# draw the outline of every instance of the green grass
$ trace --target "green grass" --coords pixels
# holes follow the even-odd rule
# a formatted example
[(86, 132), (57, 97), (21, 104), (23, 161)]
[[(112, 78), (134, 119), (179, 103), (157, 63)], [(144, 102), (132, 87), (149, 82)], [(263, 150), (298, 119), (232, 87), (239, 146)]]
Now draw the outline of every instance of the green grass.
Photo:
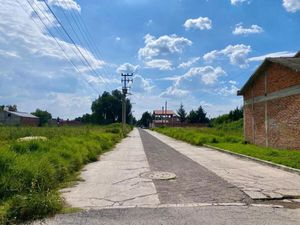
[[(48, 215), (52, 215), (62, 210), (64, 204), (57, 190), (75, 180), (79, 170), (86, 164), (90, 162), (96, 161), (99, 155), (109, 150), (126, 135), (130, 128), (123, 132), (120, 123), (108, 126), (56, 127), (43, 128), (9, 127), (0, 127), (0, 224), (10, 224), (28, 220), (42, 218)], [(49, 139), (45, 141), (38, 140), (23, 142), (19, 142), (17, 139), (26, 136), (44, 136)]]
[(271, 148), (261, 147), (253, 145), (248, 144), (236, 143), (218, 143), (214, 144), (210, 144), (213, 146), (231, 151), (237, 153), (254, 157), (260, 159), (268, 161), (298, 169), (300, 169), (300, 151), (298, 150), (282, 150)]
[(232, 123), (220, 125), (216, 127), (212, 128), (169, 128), (165, 127), (159, 128), (155, 128), (154, 130), (161, 133), (174, 138), (180, 140), (187, 142), (191, 144), (200, 146), (204, 144), (213, 146), (234, 152), (254, 157), (260, 159), (280, 164), (298, 169), (300, 169), (300, 151), (294, 150), (282, 150), (257, 146), (249, 144), (245, 144), (243, 140), (244, 140), (242, 133), (242, 121), (237, 121)]
[(194, 145), (200, 145), (214, 143), (222, 143), (226, 142), (233, 143), (238, 143), (243, 141), (243, 136), (241, 131), (239, 130), (222, 129), (210, 128), (181, 128), (183, 127), (177, 128), (164, 127), (160, 128), (155, 128), (154, 130), (161, 133), (179, 140), (185, 141)]

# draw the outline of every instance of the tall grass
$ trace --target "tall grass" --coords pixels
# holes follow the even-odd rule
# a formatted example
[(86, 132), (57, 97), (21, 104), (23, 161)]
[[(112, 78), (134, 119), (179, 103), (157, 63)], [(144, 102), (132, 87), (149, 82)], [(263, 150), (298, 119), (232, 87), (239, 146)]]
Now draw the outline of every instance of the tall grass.
[[(29, 219), (35, 219), (56, 213), (61, 210), (63, 203), (57, 191), (62, 184), (70, 179), (74, 178), (74, 174), (81, 169), (84, 164), (97, 160), (98, 155), (110, 149), (119, 141), (124, 137), (129, 129), (123, 133), (120, 124), (106, 126), (61, 127), (41, 128), (9, 127), (0, 127), (0, 224), (9, 224), (22, 221)], [(48, 141), (36, 140), (21, 142), (18, 139), (26, 136), (44, 136), (48, 138)]]
[(154, 130), (171, 137), (184, 141), (191, 143), (191, 144), (200, 146), (204, 144), (215, 143), (224, 143), (222, 142), (238, 143), (243, 141), (243, 137), (242, 132), (240, 129), (236, 129), (226, 126), (227, 127), (207, 128), (173, 128), (167, 127), (155, 128)]

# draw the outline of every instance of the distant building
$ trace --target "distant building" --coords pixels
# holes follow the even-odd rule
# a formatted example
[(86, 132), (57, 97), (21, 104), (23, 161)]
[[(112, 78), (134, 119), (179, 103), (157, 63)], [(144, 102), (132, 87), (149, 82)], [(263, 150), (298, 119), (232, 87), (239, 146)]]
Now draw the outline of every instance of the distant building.
[(4, 111), (0, 111), (0, 126), (1, 124), (6, 125), (13, 125), (18, 126), (16, 125), (23, 126), (38, 126), (39, 122), (39, 118), (33, 115), (28, 113), (22, 112), (13, 111), (3, 110)]
[(258, 145), (289, 149), (300, 149), (300, 51), (293, 57), (266, 58), (238, 93), (238, 95), (242, 95), (244, 99), (244, 133), (246, 141)]
[(180, 124), (180, 121), (178, 117), (174, 112), (175, 111), (169, 110), (154, 110), (153, 112), (153, 116), (152, 127), (167, 126), (174, 126)]

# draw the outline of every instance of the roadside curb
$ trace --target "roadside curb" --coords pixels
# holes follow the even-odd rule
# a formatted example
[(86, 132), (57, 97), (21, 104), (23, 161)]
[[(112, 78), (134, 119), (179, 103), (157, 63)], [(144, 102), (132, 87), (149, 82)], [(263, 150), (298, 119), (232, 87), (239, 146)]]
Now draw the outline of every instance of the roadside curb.
[(212, 146), (211, 145), (203, 144), (203, 147), (205, 147), (221, 152), (225, 153), (242, 158), (252, 160), (262, 164), (266, 165), (283, 170), (289, 172), (295, 173), (299, 175), (300, 175), (300, 170), (298, 169), (293, 168), (286, 166), (278, 164), (263, 160), (253, 157), (237, 153), (227, 150)]

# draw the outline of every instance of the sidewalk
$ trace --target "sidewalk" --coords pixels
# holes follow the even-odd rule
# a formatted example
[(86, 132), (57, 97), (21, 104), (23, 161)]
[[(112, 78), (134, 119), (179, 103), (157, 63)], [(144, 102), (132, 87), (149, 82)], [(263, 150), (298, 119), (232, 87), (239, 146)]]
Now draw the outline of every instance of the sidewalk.
[(205, 167), (230, 183), (236, 186), (253, 199), (272, 199), (295, 198), (295, 201), (299, 201), (300, 193), (300, 176), (296, 174), (265, 165), (259, 163), (248, 159), (243, 159), (224, 153), (204, 147), (197, 147), (181, 141), (179, 141), (153, 131), (147, 130), (147, 132), (194, 161)]
[(154, 184), (151, 180), (142, 178), (139, 175), (144, 172), (150, 171), (149, 165), (146, 157), (138, 130), (134, 129), (129, 135), (129, 136), (116, 146), (114, 150), (102, 155), (99, 161), (89, 164), (84, 167), (81, 177), (84, 181), (73, 187), (64, 189), (62, 191), (67, 203), (73, 207), (77, 207), (87, 209), (97, 209), (109, 207), (124, 207), (147, 206), (158, 205), (159, 201)]

